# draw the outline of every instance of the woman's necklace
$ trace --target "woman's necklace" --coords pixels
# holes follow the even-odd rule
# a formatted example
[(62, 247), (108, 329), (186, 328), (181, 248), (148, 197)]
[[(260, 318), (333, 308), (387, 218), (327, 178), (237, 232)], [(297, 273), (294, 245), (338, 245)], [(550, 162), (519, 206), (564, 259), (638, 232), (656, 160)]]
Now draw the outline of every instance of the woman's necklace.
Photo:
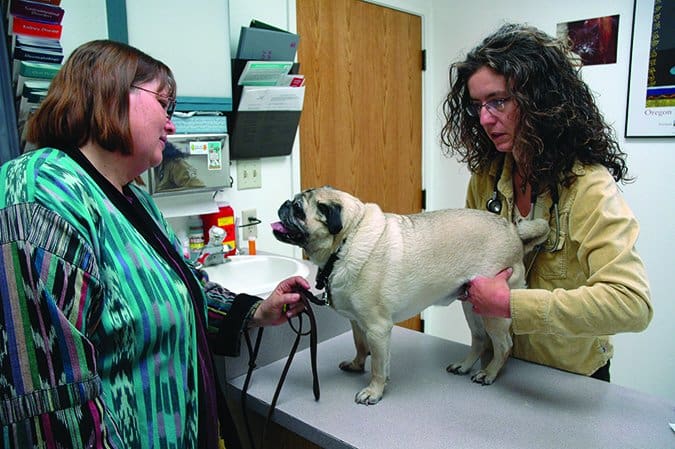
[(531, 198), (531, 188), (530, 184), (525, 182), (522, 176), (515, 165), (514, 167), (513, 174), (513, 180), (514, 200), (519, 212), (521, 216), (525, 217), (529, 215), (532, 207)]
[(513, 177), (514, 191), (519, 190), (521, 194), (525, 194), (528, 187), (528, 184), (525, 182), (523, 177), (515, 164), (513, 170)]

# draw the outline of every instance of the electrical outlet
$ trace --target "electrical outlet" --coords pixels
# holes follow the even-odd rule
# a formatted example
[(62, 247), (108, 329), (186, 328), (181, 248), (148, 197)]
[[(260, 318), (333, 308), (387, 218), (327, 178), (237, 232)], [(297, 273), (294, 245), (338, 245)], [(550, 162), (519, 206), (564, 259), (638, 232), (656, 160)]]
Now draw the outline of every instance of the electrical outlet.
[(246, 210), (242, 210), (241, 214), (242, 218), (240, 225), (241, 236), (242, 244), (247, 241), (249, 237), (257, 237), (257, 225), (245, 226), (255, 222), (251, 219), (258, 219), (256, 209), (248, 209)]
[(245, 159), (237, 161), (237, 190), (261, 188), (261, 163), (260, 159)]

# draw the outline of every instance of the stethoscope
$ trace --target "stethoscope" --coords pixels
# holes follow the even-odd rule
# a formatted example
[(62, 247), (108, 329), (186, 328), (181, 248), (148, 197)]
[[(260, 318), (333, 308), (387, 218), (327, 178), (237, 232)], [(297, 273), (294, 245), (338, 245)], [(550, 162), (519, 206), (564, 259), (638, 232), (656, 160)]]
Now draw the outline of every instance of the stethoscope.
[[(554, 216), (555, 221), (556, 235), (553, 244), (549, 246), (542, 244), (537, 246), (534, 251), (535, 255), (542, 251), (547, 252), (552, 252), (556, 250), (560, 241), (560, 219), (558, 205), (559, 200), (557, 186), (553, 185), (551, 189), (552, 205), (550, 209), (550, 214)], [(492, 196), (486, 201), (486, 208), (489, 212), (500, 215), (503, 207), (502, 201), (499, 197), (498, 186), (503, 170), (504, 162), (504, 158), (502, 158), (500, 165), (496, 174)], [(533, 188), (532, 191), (532, 200), (531, 200), (533, 207), (536, 202), (537, 190)]]

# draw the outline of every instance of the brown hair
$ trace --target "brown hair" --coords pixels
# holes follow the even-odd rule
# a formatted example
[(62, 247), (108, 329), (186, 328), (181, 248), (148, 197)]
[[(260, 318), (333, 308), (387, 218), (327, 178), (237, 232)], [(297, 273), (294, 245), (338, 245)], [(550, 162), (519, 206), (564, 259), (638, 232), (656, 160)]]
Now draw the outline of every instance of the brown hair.
[(125, 44), (108, 40), (97, 40), (83, 44), (74, 51), (52, 81), (47, 95), (39, 108), (28, 120), (26, 135), (28, 141), (39, 147), (54, 147), (67, 151), (82, 146), (90, 140), (109, 151), (130, 154), (133, 144), (129, 126), (129, 91), (132, 85), (159, 79), (159, 90), (169, 89), (169, 97), (175, 97), (176, 83), (168, 66), (137, 49)]

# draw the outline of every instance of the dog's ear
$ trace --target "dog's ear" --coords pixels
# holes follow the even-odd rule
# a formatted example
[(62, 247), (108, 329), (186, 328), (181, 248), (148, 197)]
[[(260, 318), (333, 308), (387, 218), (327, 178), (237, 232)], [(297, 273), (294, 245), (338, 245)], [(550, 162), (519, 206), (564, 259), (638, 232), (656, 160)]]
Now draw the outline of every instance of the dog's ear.
[(334, 203), (329, 204), (323, 203), (317, 203), (318, 210), (323, 214), (326, 220), (327, 226), (330, 234), (335, 235), (339, 233), (342, 229), (342, 222), (341, 217), (342, 205)]

